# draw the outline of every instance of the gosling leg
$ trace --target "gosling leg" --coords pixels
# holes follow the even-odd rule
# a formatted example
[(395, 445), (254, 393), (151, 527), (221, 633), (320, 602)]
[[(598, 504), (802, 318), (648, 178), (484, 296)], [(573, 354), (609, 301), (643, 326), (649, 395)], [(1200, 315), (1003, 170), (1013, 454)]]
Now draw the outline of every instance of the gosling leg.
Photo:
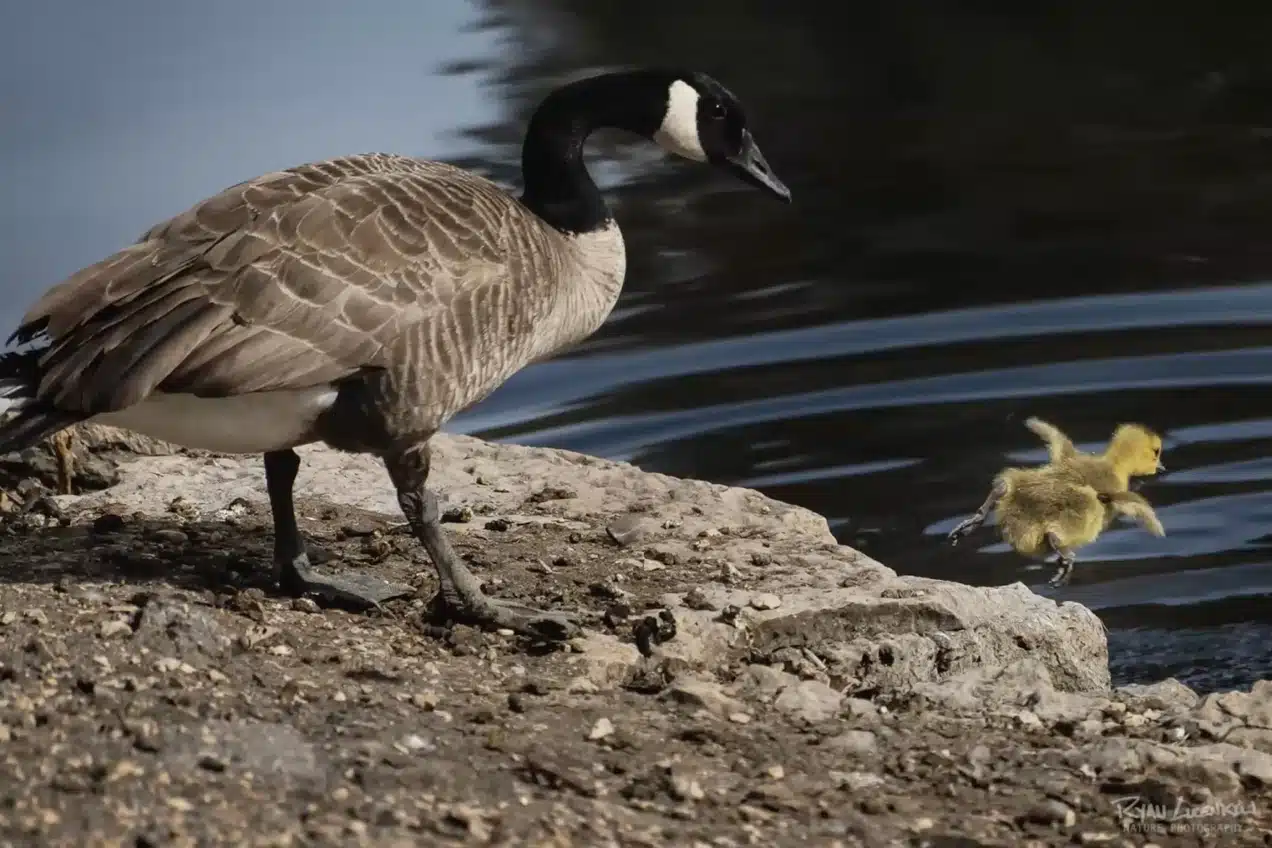
[(1002, 481), (996, 480), (988, 496), (975, 513), (956, 527), (946, 536), (952, 546), (956, 546), (961, 540), (981, 526), (988, 518), (995, 505), (1007, 492), (1006, 484)]
[(1058, 570), (1048, 583), (1053, 588), (1058, 588), (1067, 584), (1071, 576), (1075, 562), (1074, 553), (1061, 544), (1059, 539), (1054, 532), (1047, 532), (1046, 540), (1049, 547), (1057, 556)]

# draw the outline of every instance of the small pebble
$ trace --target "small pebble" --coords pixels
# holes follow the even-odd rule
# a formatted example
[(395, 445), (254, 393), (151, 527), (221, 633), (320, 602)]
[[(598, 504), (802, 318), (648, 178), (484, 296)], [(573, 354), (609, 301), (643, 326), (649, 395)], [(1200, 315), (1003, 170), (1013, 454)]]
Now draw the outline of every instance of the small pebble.
[(474, 514), (473, 510), (467, 506), (457, 506), (446, 509), (440, 518), (443, 523), (467, 523), (473, 520)]
[(776, 595), (771, 593), (764, 593), (752, 597), (750, 601), (750, 606), (755, 609), (760, 610), (771, 610), (779, 608), (782, 603), (781, 599)]
[(1042, 723), (1038, 716), (1032, 710), (1023, 710), (1016, 714), (1016, 717), (1021, 726), (1032, 729), (1038, 729), (1042, 727)]
[(304, 597), (292, 599), (290, 606), (292, 610), (305, 613), (312, 614), (320, 613), (321, 609), (314, 599)]
[(735, 713), (730, 713), (728, 717), (731, 722), (738, 724), (748, 724), (751, 720), (751, 716), (744, 712), (733, 712)]
[(133, 761), (125, 759), (116, 762), (107, 772), (104, 778), (105, 782), (110, 783), (128, 778), (143, 775), (144, 771), (140, 765)]
[(575, 677), (567, 685), (566, 690), (568, 694), (594, 694), (600, 690), (593, 681), (584, 677)]
[(780, 780), (784, 778), (785, 774), (784, 768), (779, 764), (768, 767), (770, 768), (766, 769), (766, 774), (771, 778), (775, 780)]
[(177, 671), (181, 667), (182, 663), (180, 660), (174, 657), (163, 657), (156, 661), (155, 666), (156, 670), (162, 673), (169, 673)]
[(189, 536), (182, 531), (171, 528), (163, 528), (155, 530), (151, 535), (151, 538), (157, 541), (177, 545), (183, 545), (189, 542)]
[(1023, 821), (1046, 825), (1059, 824), (1066, 828), (1073, 826), (1076, 821), (1076, 814), (1072, 808), (1062, 802), (1054, 800), (1048, 800), (1032, 807), (1021, 817)]
[(198, 766), (208, 771), (219, 773), (226, 771), (227, 767), (227, 763), (222, 759), (212, 754), (203, 754), (198, 761)]
[(684, 605), (690, 609), (701, 611), (713, 611), (719, 608), (716, 604), (709, 600), (704, 589), (700, 586), (696, 586), (684, 595), (683, 601)]
[(598, 741), (612, 735), (615, 731), (613, 724), (608, 718), (602, 717), (595, 724), (590, 731), (587, 738), (592, 741)]
[(119, 515), (111, 513), (107, 513), (100, 516), (92, 522), (91, 531), (95, 534), (108, 534), (117, 532), (123, 529), (125, 525), (125, 521), (123, 517)]
[(99, 631), (101, 638), (108, 638), (133, 631), (130, 625), (127, 621), (119, 619), (113, 619), (102, 623)]
[(407, 750), (413, 752), (432, 748), (434, 746), (422, 737), (416, 734), (411, 734), (403, 738), (402, 743)]
[(681, 800), (701, 800), (705, 797), (705, 793), (698, 781), (680, 774), (673, 774), (671, 780), (672, 793)]
[(606, 531), (610, 538), (620, 546), (625, 546), (638, 540), (645, 535), (645, 519), (638, 515), (627, 515), (617, 519), (606, 527)]

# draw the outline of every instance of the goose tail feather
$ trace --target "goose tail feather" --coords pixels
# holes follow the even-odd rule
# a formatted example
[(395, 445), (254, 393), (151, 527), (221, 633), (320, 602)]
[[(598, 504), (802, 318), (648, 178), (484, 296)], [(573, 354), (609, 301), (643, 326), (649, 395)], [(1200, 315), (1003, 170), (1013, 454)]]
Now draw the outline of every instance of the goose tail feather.
[(39, 383), (39, 361), (43, 350), (28, 350), (0, 354), (0, 417), (4, 418), (0, 423), (0, 455), (25, 449), (66, 427), (84, 420), (84, 416), (51, 408), (35, 400)]

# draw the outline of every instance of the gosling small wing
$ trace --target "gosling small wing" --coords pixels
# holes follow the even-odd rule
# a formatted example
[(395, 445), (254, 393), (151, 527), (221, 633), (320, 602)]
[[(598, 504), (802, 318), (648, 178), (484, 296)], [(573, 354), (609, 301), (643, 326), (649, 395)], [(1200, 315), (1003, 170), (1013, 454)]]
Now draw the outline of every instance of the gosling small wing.
[(1134, 520), (1152, 534), (1160, 537), (1165, 535), (1165, 530), (1150, 503), (1141, 495), (1134, 492), (1122, 491), (1100, 495), (1101, 499), (1113, 513)]
[(303, 174), (243, 183), (150, 230), (144, 240), (71, 277), (32, 307), (15, 336), (23, 340), (45, 336), (37, 398), (59, 409), (94, 414), (133, 405), (154, 390), (216, 396), (317, 385), (390, 364), (390, 348), (410, 325), (430, 324), (507, 279), (508, 252), (503, 221), (515, 201), (492, 184), (449, 166), (398, 157), (371, 160), (377, 171), (343, 172), (319, 162), (310, 169), (330, 179)]
[(1030, 417), (1024, 424), (1047, 445), (1050, 461), (1057, 462), (1073, 457), (1076, 453), (1076, 448), (1070, 439), (1058, 428), (1036, 417)]

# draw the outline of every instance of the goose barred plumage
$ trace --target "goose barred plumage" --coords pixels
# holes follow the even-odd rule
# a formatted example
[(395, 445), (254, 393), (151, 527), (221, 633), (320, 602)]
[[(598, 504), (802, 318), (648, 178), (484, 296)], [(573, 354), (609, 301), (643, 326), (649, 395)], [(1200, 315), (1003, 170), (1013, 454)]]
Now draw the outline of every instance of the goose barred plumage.
[(449, 618), (560, 639), (578, 631), (571, 616), (521, 608), (488, 597), (446, 540), (428, 480), (428, 439), (453, 416), (486, 396), (521, 368), (589, 336), (603, 323), (619, 297), (626, 271), (622, 235), (582, 162), (582, 146), (593, 129), (612, 126), (640, 134), (681, 157), (714, 165), (788, 202), (790, 193), (771, 171), (751, 136), (740, 102), (718, 82), (697, 72), (646, 69), (598, 75), (563, 86), (545, 97), (530, 122), (523, 146), (524, 194), (519, 198), (474, 173), (438, 162), (375, 152), (307, 164), (244, 181), (151, 228), (135, 243), (78, 272), (51, 289), (30, 308), (9, 340), (23, 348), (0, 355), (0, 391), (19, 411), (0, 428), (0, 453), (20, 449), (80, 421), (110, 424), (189, 447), (223, 452), (263, 454), (275, 529), (275, 559), (282, 588), (374, 603), (404, 591), (404, 587), (316, 571), (310, 566), (291, 502), (300, 445), (315, 442), (383, 458), (410, 526), (433, 560), (441, 584), (434, 608)]

